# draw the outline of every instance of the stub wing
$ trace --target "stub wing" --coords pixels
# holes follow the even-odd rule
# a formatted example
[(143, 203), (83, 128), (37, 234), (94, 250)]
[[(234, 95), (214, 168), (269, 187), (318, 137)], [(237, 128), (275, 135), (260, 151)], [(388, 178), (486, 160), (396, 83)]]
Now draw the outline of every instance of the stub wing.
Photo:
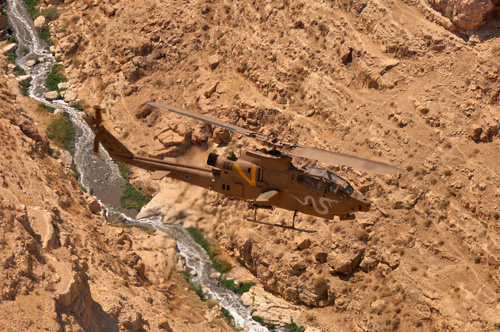
[(273, 201), (278, 197), (279, 193), (279, 191), (275, 190), (272, 190), (261, 193), (255, 200), (255, 203), (259, 205), (265, 205), (263, 206), (273, 205)]
[(159, 171), (155, 171), (152, 173), (150, 178), (154, 180), (161, 180), (165, 177), (169, 175), (172, 172), (168, 171), (158, 170)]

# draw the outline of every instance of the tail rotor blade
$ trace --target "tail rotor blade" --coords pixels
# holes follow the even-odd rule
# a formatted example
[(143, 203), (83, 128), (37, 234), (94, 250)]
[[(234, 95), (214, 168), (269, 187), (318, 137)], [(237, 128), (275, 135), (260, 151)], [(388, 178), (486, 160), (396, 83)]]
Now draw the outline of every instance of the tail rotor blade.
[(95, 115), (96, 123), (95, 123), (97, 127), (99, 127), (102, 121), (102, 115), (101, 113), (103, 108), (99, 105), (94, 105), (93, 107), (95, 110)]
[(99, 142), (100, 144), (99, 134), (96, 134), (95, 138), (94, 139), (94, 143), (93, 152), (95, 156), (99, 155)]

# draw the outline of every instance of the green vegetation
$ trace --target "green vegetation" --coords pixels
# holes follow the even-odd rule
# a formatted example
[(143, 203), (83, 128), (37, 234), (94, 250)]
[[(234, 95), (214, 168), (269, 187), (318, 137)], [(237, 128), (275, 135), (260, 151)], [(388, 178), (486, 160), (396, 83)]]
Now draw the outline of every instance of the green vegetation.
[(89, 194), (92, 196), (94, 195), (94, 189), (95, 188), (91, 187), (90, 188)]
[(138, 211), (145, 205), (149, 202), (149, 199), (146, 197), (136, 189), (128, 182), (126, 186), (122, 196), (120, 198), (120, 202), (123, 208), (135, 209)]
[(33, 19), (36, 18), (36, 17), (39, 12), (39, 10), (35, 7), (39, 4), (39, 0), (24, 0), (26, 4), (28, 11), (29, 14)]
[(6, 19), (7, 19), (7, 15), (5, 11), (3, 10), (0, 11), (0, 12), (2, 16)]
[(291, 323), (286, 323), (285, 326), (290, 332), (304, 332), (305, 330), (306, 329), (302, 326), (297, 326), (293, 321), (293, 317), (291, 317)]
[(73, 153), (73, 148), (75, 132), (67, 113), (65, 113), (64, 116), (59, 117), (48, 125), (46, 132), (48, 138), (54, 141), (56, 145), (72, 153)]
[(212, 266), (219, 272), (223, 275), (231, 270), (231, 264), (224, 260), (218, 260), (209, 242), (204, 237), (198, 228), (188, 227), (187, 230), (193, 237), (196, 242), (206, 250), (212, 262)]
[(8, 54), (7, 59), (8, 63), (10, 63), (14, 64), (17, 57), (16, 53), (14, 52), (12, 52)]
[(78, 180), (80, 176), (80, 174), (77, 169), (75, 163), (72, 163), (71, 167), (72, 175), (74, 178)]
[(40, 4), (40, 0), (24, 0), (28, 10), (29, 15), (34, 19), (39, 16), (43, 16), (49, 21), (55, 20), (60, 16), (56, 7), (52, 7), (47, 9), (41, 10), (36, 7)]
[[(59, 14), (57, 8), (53, 7), (42, 10), (36, 7), (40, 4), (40, 0), (24, 0), (26, 4), (28, 11), (29, 15), (35, 20), (38, 16), (44, 16), (47, 21), (52, 21), (58, 18)], [(40, 38), (50, 45), (53, 43), (50, 41), (51, 36), (49, 27), (48, 26), (38, 31), (38, 33)]]
[(47, 43), (47, 44), (52, 45), (53, 45), (53, 42), (51, 40), (51, 36), (50, 31), (48, 26), (38, 31), (38, 33), (39, 37)]
[(131, 175), (130, 167), (128, 164), (118, 161), (116, 161), (116, 163), (119, 169), (119, 171), (121, 175), (125, 180), (129, 181), (130, 179), (130, 173)]
[(266, 323), (262, 317), (255, 315), (253, 315), (253, 313), (257, 310), (253, 309), (255, 310), (252, 310), (252, 319), (256, 321), (262, 325), (263, 326), (267, 327), (269, 329), (274, 329), (275, 327), (275, 325), (270, 323)]
[(16, 38), (12, 35), (9, 29), (8, 28), (8, 32), (9, 34), (7, 36), (7, 40), (9, 43), (13, 43), (18, 44), (18, 42)]
[(21, 90), (23, 94), (23, 95), (28, 96), (29, 93), (28, 90), (30, 83), (29, 81), (21, 81), (23, 82), (19, 82), (19, 85)]
[(17, 76), (15, 77), (26, 75), (26, 72), (21, 67), (17, 66), (16, 67), (13, 71), (14, 76)]
[(38, 16), (44, 16), (47, 21), (52, 21), (58, 18), (59, 16), (58, 10), (56, 7), (53, 7), (45, 9), (41, 11), (40, 10)]
[(232, 322), (230, 321), (234, 320), (234, 318), (229, 312), (226, 308), (222, 307), (221, 306), (221, 311), (223, 315), (228, 322)]
[(241, 295), (242, 294), (249, 291), (251, 287), (255, 285), (255, 283), (254, 282), (244, 283), (237, 285), (235, 284), (234, 280), (222, 279), (220, 281), (223, 286), (231, 290), (232, 291)]
[(55, 109), (54, 107), (50, 106), (44, 104), (43, 107), (44, 108), (50, 113), (54, 113)]
[(79, 103), (77, 103), (72, 106), (72, 107), (78, 110), (79, 111), (83, 111), (83, 106)]
[(62, 64), (54, 64), (52, 68), (52, 70), (49, 74), (46, 79), (46, 85), (50, 90), (54, 90), (59, 92), (60, 94), (61, 90), (58, 88), (58, 84), (62, 82), (66, 82), (68, 80), (67, 79), (64, 74), (64, 68)]
[(125, 163), (117, 161), (116, 163), (122, 176), (127, 182), (125, 189), (120, 199), (120, 204), (121, 202), (122, 207), (127, 208), (135, 209), (139, 211), (141, 208), (149, 202), (149, 198), (144, 195), (133, 187), (129, 182), (131, 173), (129, 165)]
[(192, 288), (196, 295), (203, 301), (205, 301), (203, 291), (200, 284), (196, 284), (191, 280), (190, 275), (188, 271), (186, 271), (182, 273), (184, 278), (186, 281)]

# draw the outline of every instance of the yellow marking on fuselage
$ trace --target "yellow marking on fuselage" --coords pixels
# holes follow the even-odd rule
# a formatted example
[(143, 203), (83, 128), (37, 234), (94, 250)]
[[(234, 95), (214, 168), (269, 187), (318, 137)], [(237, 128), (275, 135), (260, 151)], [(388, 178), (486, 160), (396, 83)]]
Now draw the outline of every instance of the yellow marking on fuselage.
[(246, 181), (252, 186), (256, 186), (256, 180), (257, 166), (255, 165), (252, 166), (251, 177), (251, 179), (247, 177), (247, 175), (243, 172), (241, 168), (238, 164), (234, 164), (235, 167), (238, 172), (244, 179)]

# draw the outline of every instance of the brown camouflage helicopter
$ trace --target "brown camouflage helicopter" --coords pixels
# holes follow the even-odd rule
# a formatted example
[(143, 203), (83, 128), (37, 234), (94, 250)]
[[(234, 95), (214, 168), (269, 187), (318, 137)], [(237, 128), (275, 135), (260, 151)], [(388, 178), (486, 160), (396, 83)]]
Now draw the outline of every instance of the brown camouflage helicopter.
[[(215, 118), (177, 107), (150, 102), (148, 105), (196, 119), (251, 137), (268, 144), (271, 148), (253, 151), (245, 151), (239, 158), (230, 150), (226, 157), (210, 152), (207, 162), (208, 168), (179, 163), (173, 158), (158, 159), (139, 156), (129, 150), (103, 126), (100, 106), (95, 106), (95, 118), (85, 117), (86, 121), (96, 135), (94, 142), (94, 154), (98, 154), (99, 143), (100, 141), (112, 159), (154, 172), (150, 178), (160, 180), (166, 176), (240, 199), (248, 201), (248, 206), (255, 211), (254, 218), (249, 221), (300, 231), (313, 232), (295, 227), (295, 218), (298, 212), (331, 220), (337, 215), (342, 219), (354, 219), (354, 212), (370, 210), (370, 202), (365, 196), (355, 190), (346, 180), (326, 169), (308, 166), (305, 170), (296, 168), (292, 163), (292, 156), (307, 158), (379, 173), (400, 173), (404, 170), (387, 164), (329, 151), (276, 140), (245, 128), (230, 124)], [(276, 207), (294, 211), (292, 225), (274, 224), (255, 220), (257, 208), (272, 210)], [(286, 150), (286, 154), (279, 151), (278, 148)]]

